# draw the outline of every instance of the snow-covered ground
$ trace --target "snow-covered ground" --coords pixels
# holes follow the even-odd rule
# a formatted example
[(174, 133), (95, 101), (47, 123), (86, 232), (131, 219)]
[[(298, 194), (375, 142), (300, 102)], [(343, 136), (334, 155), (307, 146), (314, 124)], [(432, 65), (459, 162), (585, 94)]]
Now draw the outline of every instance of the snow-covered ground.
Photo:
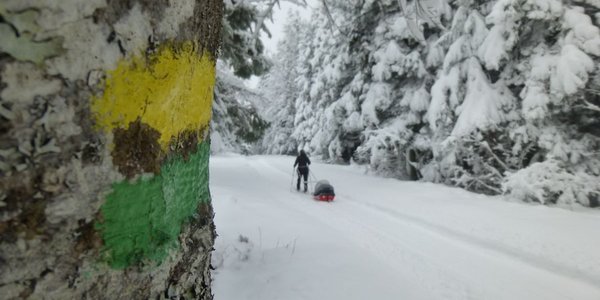
[(213, 291), (217, 300), (274, 299), (568, 299), (600, 299), (600, 210), (573, 211), (536, 205), (514, 203), (435, 184), (398, 181), (365, 175), (359, 167), (313, 164), (314, 174), (321, 179), (328, 179), (336, 189), (336, 201), (329, 203), (313, 201), (308, 195), (290, 190), (293, 157), (224, 155), (211, 157), (211, 188), (218, 236), (213, 256), (214, 274)]

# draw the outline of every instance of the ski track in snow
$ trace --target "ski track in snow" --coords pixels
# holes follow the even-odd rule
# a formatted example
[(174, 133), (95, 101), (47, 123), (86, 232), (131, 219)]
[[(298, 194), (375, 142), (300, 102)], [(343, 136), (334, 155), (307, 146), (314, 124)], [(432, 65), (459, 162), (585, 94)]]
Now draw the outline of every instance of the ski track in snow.
[[(312, 168), (319, 179), (328, 179), (336, 189), (336, 202), (326, 203), (312, 200), (309, 195), (290, 191), (293, 157), (267, 156), (246, 157), (230, 155), (211, 157), (211, 187), (218, 236), (213, 257), (215, 299), (524, 299), (600, 299), (600, 237), (596, 231), (600, 226), (600, 214), (593, 210), (574, 212), (556, 208), (513, 203), (448, 187), (426, 183), (406, 182), (364, 175), (355, 167), (315, 164)], [(247, 237), (248, 241), (240, 241), (240, 236)]]

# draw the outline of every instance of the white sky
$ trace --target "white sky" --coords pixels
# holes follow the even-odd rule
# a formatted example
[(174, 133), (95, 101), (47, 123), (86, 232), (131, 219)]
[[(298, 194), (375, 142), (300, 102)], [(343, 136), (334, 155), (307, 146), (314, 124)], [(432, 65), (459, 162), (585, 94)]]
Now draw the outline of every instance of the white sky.
[[(265, 33), (261, 34), (261, 39), (265, 47), (265, 53), (270, 54), (276, 53), (279, 40), (281, 40), (283, 36), (283, 30), (289, 11), (297, 10), (303, 18), (310, 18), (311, 8), (315, 8), (319, 1), (320, 0), (306, 0), (310, 7), (304, 8), (282, 0), (280, 3), (280, 7), (275, 6), (273, 16), (273, 21), (267, 19), (266, 24), (273, 36), (269, 39)], [(246, 85), (251, 88), (256, 88), (260, 79), (254, 75), (251, 78), (245, 81)]]
[(295, 5), (285, 1), (280, 1), (281, 5), (279, 9), (277, 6), (274, 8), (273, 21), (267, 20), (267, 26), (272, 33), (272, 37), (270, 40), (264, 33), (262, 36), (262, 40), (264, 44), (267, 51), (271, 53), (275, 53), (278, 41), (282, 39), (283, 33), (283, 28), (287, 20), (288, 13), (295, 10), (299, 12), (302, 17), (306, 19), (310, 17), (311, 8), (315, 6), (318, 0), (307, 0), (309, 7), (305, 8)]

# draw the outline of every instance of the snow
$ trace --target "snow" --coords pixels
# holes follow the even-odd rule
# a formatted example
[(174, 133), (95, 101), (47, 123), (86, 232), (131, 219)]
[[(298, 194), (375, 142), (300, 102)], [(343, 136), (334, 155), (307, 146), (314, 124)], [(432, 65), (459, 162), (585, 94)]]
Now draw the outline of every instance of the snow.
[(457, 109), (459, 116), (455, 126), (452, 132), (453, 135), (466, 135), (470, 133), (475, 129), (486, 129), (494, 126), (506, 120), (502, 107), (507, 105), (513, 100), (510, 93), (507, 92), (503, 93), (488, 82), (478, 62), (474, 58), (469, 58), (468, 67), (467, 90), (464, 101), (461, 106)]
[[(150, 23), (151, 18), (149, 17), (147, 13), (143, 12), (140, 4), (135, 4), (128, 14), (122, 18), (116, 23), (114, 25), (114, 29), (118, 37), (122, 43), (125, 51), (133, 53), (137, 55), (141, 54), (147, 47), (149, 36), (152, 36), (153, 27)], [(174, 37), (176, 33), (172, 35)], [(183, 19), (183, 21), (188, 19)]]
[(560, 17), (562, 13), (563, 9), (563, 4), (558, 0), (528, 0), (524, 5), (524, 9), (528, 11), (527, 16), (532, 19), (547, 19)]
[(417, 112), (421, 112), (426, 111), (429, 106), (429, 102), (430, 96), (424, 86), (422, 86), (422, 87), (413, 93), (409, 93), (410, 97), (410, 109), (413, 111)]
[(343, 128), (348, 132), (355, 132), (359, 131), (363, 129), (363, 125), (359, 113), (355, 111), (345, 120), (343, 124)]
[(336, 201), (329, 203), (314, 201), (307, 195), (290, 190), (293, 157), (220, 155), (211, 157), (211, 189), (218, 235), (213, 256), (214, 276), (213, 291), (217, 300), (267, 299), (600, 299), (600, 237), (597, 233), (600, 223), (600, 211), (588, 209), (567, 210), (539, 205), (522, 204), (429, 183), (407, 182), (369, 176), (356, 166), (326, 165), (314, 162), (312, 169), (317, 178), (329, 180), (337, 191)]
[(479, 49), (479, 56), (485, 63), (487, 69), (498, 70), (502, 60), (506, 59), (509, 55), (508, 51), (514, 46), (518, 39), (515, 28), (518, 28), (519, 10), (515, 8), (516, 4), (511, 0), (499, 0), (494, 6), (492, 11), (486, 18), (487, 23), (495, 25), (490, 30), (485, 40)]
[(556, 72), (551, 79), (551, 87), (555, 90), (568, 95), (575, 93), (580, 89), (584, 87), (588, 80), (588, 73), (593, 71), (595, 66), (594, 61), (582, 51), (572, 45), (565, 45), (558, 60), (556, 68)]
[(523, 113), (526, 119), (530, 120), (541, 119), (546, 116), (547, 112), (547, 106), (550, 101), (549, 97), (545, 92), (545, 88), (542, 84), (535, 81), (530, 81), (524, 89), (521, 94), (523, 99), (522, 106)]
[(465, 35), (457, 39), (457, 41), (452, 44), (447, 53), (444, 62), (443, 69), (447, 70), (456, 64), (463, 61), (472, 55), (471, 50), (470, 43), (468, 43), (468, 39)]
[(427, 54), (426, 60), (426, 64), (427, 68), (436, 67), (442, 64), (444, 60), (444, 55), (445, 55), (443, 47), (441, 47), (440, 43), (434, 43), (429, 50)]
[(413, 37), (412, 34), (408, 28), (407, 19), (404, 17), (397, 17), (395, 18), (394, 18), (392, 22), (393, 22), (388, 28), (390, 32), (390, 36), (395, 38), (402, 39), (409, 39)]
[(442, 74), (438, 80), (433, 85), (431, 89), (431, 102), (427, 113), (427, 117), (431, 128), (434, 130), (438, 130), (438, 120), (448, 113), (449, 109), (457, 106), (460, 98), (458, 94), (461, 74), (461, 70), (457, 65), (449, 70), (447, 74)]
[(369, 89), (366, 95), (366, 100), (362, 103), (361, 107), (365, 124), (379, 124), (379, 120), (377, 117), (377, 111), (383, 111), (387, 109), (392, 103), (392, 99), (390, 96), (391, 90), (388, 84), (384, 83), (374, 83)]
[(379, 81), (388, 80), (391, 76), (391, 67), (398, 64), (402, 64), (402, 62), (405, 57), (400, 48), (396, 42), (392, 40), (388, 45), (374, 53), (374, 57), (378, 62), (373, 68), (373, 75), (374, 79)]
[(597, 193), (596, 191), (600, 190), (600, 184), (595, 177), (589, 175), (584, 172), (578, 172), (574, 174), (567, 172), (561, 167), (560, 162), (554, 159), (550, 159), (540, 163), (535, 163), (528, 167), (508, 176), (503, 186), (503, 190), (511, 190), (513, 196), (522, 199), (530, 199), (544, 204), (545, 199), (550, 199), (555, 195), (560, 195), (556, 201), (557, 203), (565, 205), (572, 205), (579, 203), (586, 206), (590, 205), (588, 198), (589, 194)]
[(585, 14), (582, 7), (575, 8), (566, 10), (565, 15), (565, 22), (564, 26), (573, 30), (566, 37), (567, 42), (576, 45), (588, 53), (593, 55), (600, 56), (600, 29), (592, 24), (591, 17)]

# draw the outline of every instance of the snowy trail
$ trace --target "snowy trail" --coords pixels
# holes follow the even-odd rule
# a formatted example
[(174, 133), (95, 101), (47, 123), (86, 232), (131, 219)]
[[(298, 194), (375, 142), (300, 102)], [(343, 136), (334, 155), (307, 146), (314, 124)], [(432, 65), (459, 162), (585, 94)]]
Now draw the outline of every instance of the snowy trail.
[(600, 299), (600, 212), (591, 210), (576, 212), (553, 208), (512, 203), (452, 188), (426, 183), (404, 182), (365, 175), (357, 168), (331, 165), (315, 164), (312, 171), (320, 178), (328, 179), (334, 186), (338, 195), (334, 203), (324, 203), (311, 200), (309, 195), (289, 191), (293, 159), (289, 157), (268, 157), (217, 156), (211, 158), (211, 187), (218, 236), (213, 262), (216, 268), (214, 286), (215, 299), (500, 299)]

